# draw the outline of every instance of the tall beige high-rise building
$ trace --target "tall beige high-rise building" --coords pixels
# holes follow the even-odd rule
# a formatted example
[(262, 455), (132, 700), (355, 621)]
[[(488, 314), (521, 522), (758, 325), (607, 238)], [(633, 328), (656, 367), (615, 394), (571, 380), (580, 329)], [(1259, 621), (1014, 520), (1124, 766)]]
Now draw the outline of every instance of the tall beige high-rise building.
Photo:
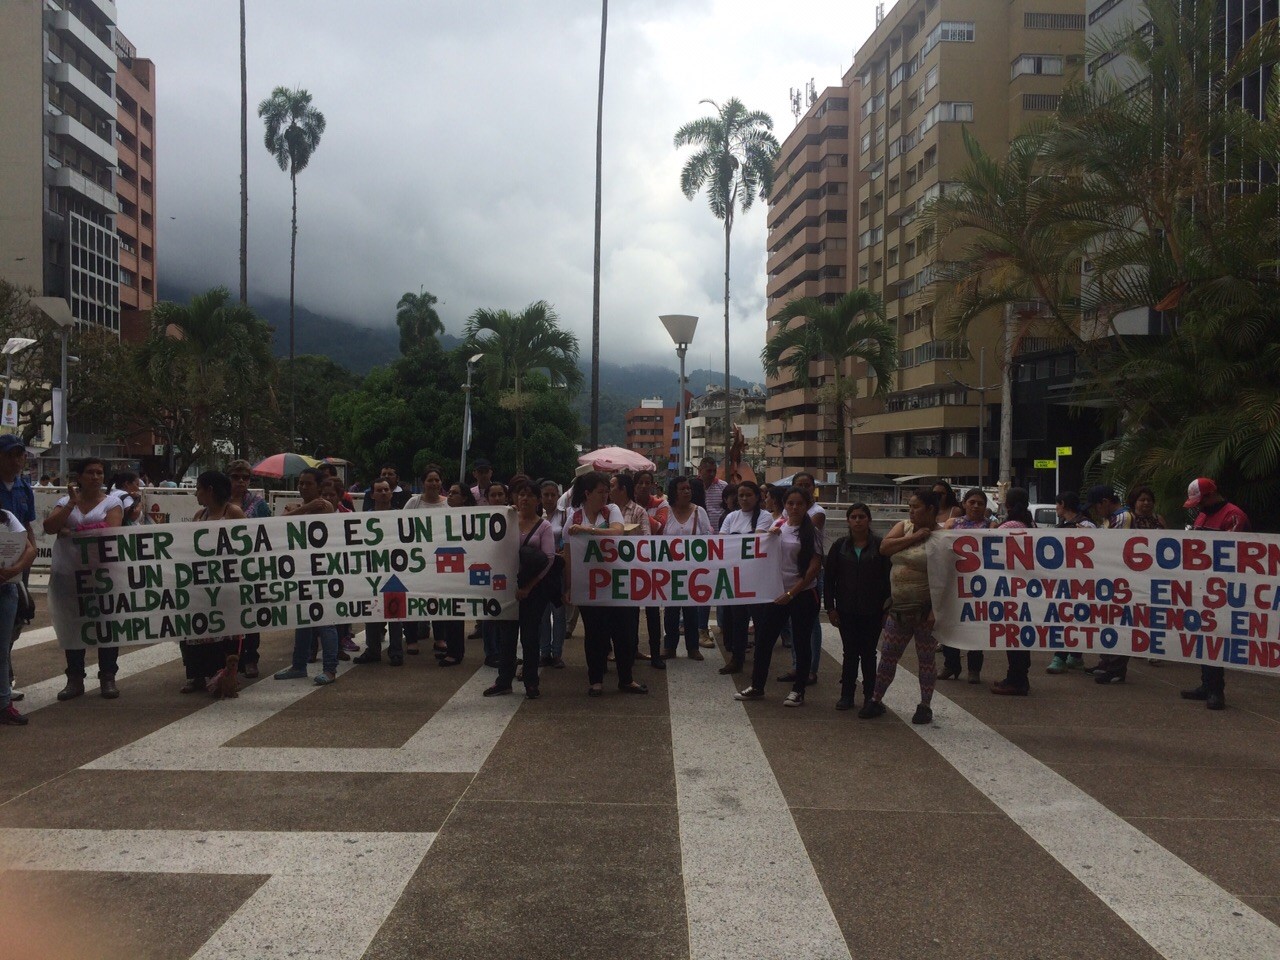
[(0, 84), (0, 277), (42, 295), (66, 298), (76, 321), (120, 331), (119, 250), (115, 219), (120, 210), (114, 183), (119, 160), (116, 137), (116, 6), (113, 0), (5, 0), (0, 5), (0, 61), (4, 66), (4, 82)]
[(146, 318), (132, 315), (149, 311), (156, 303), (156, 145), (155, 116), (156, 110), (155, 65), (150, 59), (139, 57), (132, 43), (117, 31), (115, 45), (119, 60), (116, 76), (117, 127), (116, 134), (118, 154), (116, 190), (120, 211), (116, 219), (116, 230), (120, 246), (120, 303), (122, 314), (122, 333), (127, 340), (146, 336)]
[[(880, 294), (898, 334), (901, 367), (887, 401), (856, 401), (845, 471), (857, 474), (855, 492), (912, 478), (944, 477), (964, 485), (978, 480), (980, 456), (986, 455), (981, 474), (990, 483), (994, 477), (999, 390), (987, 391), (985, 401), (975, 387), (999, 383), (998, 314), (974, 324), (963, 344), (952, 341), (935, 311), (938, 265), (949, 257), (919, 219), (926, 202), (945, 192), (966, 164), (962, 130), (966, 130), (991, 153), (1002, 156), (1009, 141), (1031, 121), (1055, 111), (1064, 82), (1083, 67), (1086, 0), (898, 0), (856, 55), (851, 83), (850, 126), (859, 131), (849, 150), (857, 193), (851, 196), (849, 240), (852, 265), (838, 292), (860, 286)], [(826, 447), (811, 448), (806, 441), (788, 443), (788, 468), (825, 467)], [(805, 400), (823, 380), (816, 368), (804, 397), (795, 391), (773, 408), (809, 410)], [(770, 432), (774, 444), (793, 437), (792, 428), (773, 420)], [(978, 450), (979, 419), (987, 423), (985, 451)], [(832, 430), (835, 419), (827, 414), (817, 421)], [(860, 394), (865, 398), (871, 385), (863, 381)]]

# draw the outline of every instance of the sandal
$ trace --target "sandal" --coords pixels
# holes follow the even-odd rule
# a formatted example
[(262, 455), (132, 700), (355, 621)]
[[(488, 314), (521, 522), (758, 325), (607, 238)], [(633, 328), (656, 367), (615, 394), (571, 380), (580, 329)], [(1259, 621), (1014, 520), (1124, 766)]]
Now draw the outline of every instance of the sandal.
[(631, 694), (647, 694), (649, 691), (647, 686), (636, 681), (629, 685), (620, 685), (618, 688), (620, 692)]
[(449, 667), (459, 665), (462, 661), (459, 659), (455, 659), (449, 656), (446, 656), (439, 658), (437, 662), (440, 667)]
[(601, 697), (603, 694), (603, 689), (599, 686), (590, 686), (586, 694), (590, 697)]

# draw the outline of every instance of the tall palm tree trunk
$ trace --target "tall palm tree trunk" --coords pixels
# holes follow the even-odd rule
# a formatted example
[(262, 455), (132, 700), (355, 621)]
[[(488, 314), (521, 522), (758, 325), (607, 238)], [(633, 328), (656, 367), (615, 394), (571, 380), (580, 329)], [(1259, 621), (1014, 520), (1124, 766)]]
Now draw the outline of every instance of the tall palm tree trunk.
[(240, 0), (240, 69), (241, 91), (241, 184), (240, 209), (240, 303), (247, 306), (247, 258), (248, 204), (247, 180), (248, 174), (248, 144), (247, 133), (248, 111), (247, 88), (246, 35), (246, 21), (245, 0)]
[(846, 446), (846, 413), (843, 396), (841, 371), (842, 360), (836, 358), (834, 366), (833, 385), (836, 403), (835, 412), (836, 430), (837, 494), (839, 486), (848, 467), (848, 460)]
[(516, 474), (524, 474), (523, 418), (522, 399), (519, 375), (515, 379), (515, 427), (516, 449)]
[(602, 0), (601, 32), (599, 66), (596, 143), (594, 244), (593, 263), (593, 298), (590, 419), (590, 440), (592, 449), (599, 448), (599, 383), (600, 327), (602, 193), (602, 131), (608, 8), (608, 0)]
[(289, 355), (290, 371), (289, 380), (290, 402), (290, 435), (288, 439), (288, 447), (291, 452), (294, 447), (296, 435), (296, 389), (295, 350), (295, 278), (297, 223), (297, 207), (296, 174), (291, 173), (292, 199), (291, 249), (290, 260), (289, 313)]
[(724, 412), (724, 464), (727, 472), (732, 444), (732, 426), (730, 418), (730, 240), (732, 225), (732, 206), (730, 206), (728, 214), (725, 219), (725, 261), (724, 284), (724, 331), (725, 353)]

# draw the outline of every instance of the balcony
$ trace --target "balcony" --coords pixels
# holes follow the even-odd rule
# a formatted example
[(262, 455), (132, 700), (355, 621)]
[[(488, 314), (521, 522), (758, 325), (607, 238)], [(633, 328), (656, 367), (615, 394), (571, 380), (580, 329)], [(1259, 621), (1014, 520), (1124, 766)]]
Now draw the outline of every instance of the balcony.
[[(877, 458), (855, 457), (853, 461), (853, 469), (859, 473), (880, 474), (892, 477), (903, 476), (917, 476), (922, 478), (939, 477), (967, 477), (976, 476), (978, 472), (978, 460), (976, 456), (959, 455), (951, 457), (885, 457)], [(913, 490), (915, 485), (908, 482), (907, 487)]]
[(106, 22), (115, 26), (118, 22), (117, 5), (115, 0), (83, 0), (84, 3), (95, 8)]
[(112, 214), (119, 214), (119, 201), (111, 189), (100, 186), (72, 168), (63, 166), (50, 171), (50, 184), (56, 187), (70, 190)]
[(116, 104), (112, 96), (104, 91), (78, 70), (66, 63), (46, 65), (51, 80), (56, 84), (72, 91), (74, 95), (92, 105), (100, 111), (105, 119), (114, 120), (116, 116)]
[(873, 433), (951, 429), (977, 428), (979, 418), (977, 403), (970, 405), (942, 405), (930, 407), (879, 413), (861, 418), (863, 425), (859, 431)]
[(118, 162), (118, 154), (114, 143), (104, 139), (95, 132), (70, 116), (63, 115), (49, 118), (48, 126), (50, 134), (72, 140), (77, 146), (99, 158), (108, 166), (114, 168)]
[(45, 11), (45, 24), (76, 47), (108, 73), (114, 74), (117, 67), (117, 58), (113, 49), (96, 35), (79, 19), (68, 11)]

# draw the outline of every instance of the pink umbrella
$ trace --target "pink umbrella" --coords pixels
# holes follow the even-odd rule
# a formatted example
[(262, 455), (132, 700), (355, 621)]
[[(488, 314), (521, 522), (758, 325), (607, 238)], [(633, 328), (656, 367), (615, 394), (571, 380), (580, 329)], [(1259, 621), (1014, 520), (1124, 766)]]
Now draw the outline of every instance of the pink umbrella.
[(654, 463), (640, 454), (617, 446), (609, 446), (584, 454), (578, 458), (579, 465), (589, 465), (597, 470), (608, 472), (651, 470), (656, 469)]

